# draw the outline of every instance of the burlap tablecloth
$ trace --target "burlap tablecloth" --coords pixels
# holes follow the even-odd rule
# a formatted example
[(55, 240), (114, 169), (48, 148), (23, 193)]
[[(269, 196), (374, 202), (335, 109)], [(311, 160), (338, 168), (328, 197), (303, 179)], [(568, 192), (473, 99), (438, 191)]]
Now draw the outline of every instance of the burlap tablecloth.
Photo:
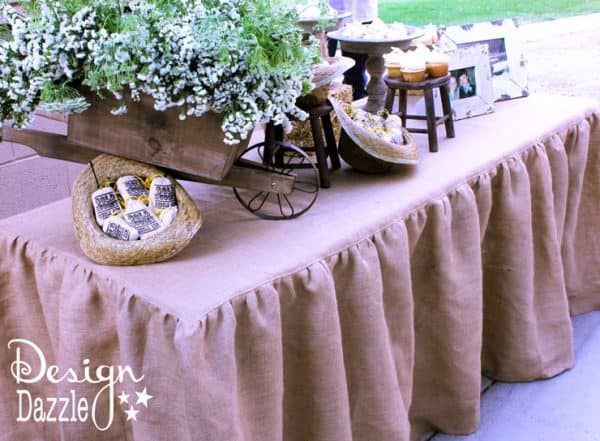
[[(0, 341), (5, 347), (0, 359), (0, 440), (72, 440), (355, 441), (406, 440), (432, 428), (451, 433), (469, 433), (478, 426), (481, 373), (503, 380), (528, 380), (554, 376), (573, 365), (570, 315), (600, 307), (600, 122), (596, 104), (580, 99), (534, 96), (497, 105), (496, 114), (457, 122), (457, 139), (440, 141), (440, 153), (427, 154), (423, 138), (420, 165), (387, 176), (364, 176), (345, 169), (333, 174), (333, 188), (323, 192), (314, 208), (300, 219), (284, 222), (261, 221), (241, 209), (229, 190), (197, 184), (187, 186), (205, 217), (205, 225), (189, 247), (177, 258), (159, 265), (120, 268), (95, 266), (82, 255), (73, 232), (69, 199), (0, 222)], [(49, 363), (82, 371), (85, 358), (92, 365), (127, 365), (145, 376), (143, 385), (153, 397), (134, 422), (127, 420), (117, 399), (113, 425), (101, 433), (89, 422), (55, 423), (15, 422), (18, 410), (17, 389), (25, 387), (35, 396), (58, 396), (75, 388), (78, 396), (95, 397), (98, 384), (53, 384), (48, 381), (17, 385), (11, 371), (16, 349), (5, 345), (14, 337), (34, 341), (44, 352)], [(101, 415), (111, 398), (103, 395), (97, 409)]]

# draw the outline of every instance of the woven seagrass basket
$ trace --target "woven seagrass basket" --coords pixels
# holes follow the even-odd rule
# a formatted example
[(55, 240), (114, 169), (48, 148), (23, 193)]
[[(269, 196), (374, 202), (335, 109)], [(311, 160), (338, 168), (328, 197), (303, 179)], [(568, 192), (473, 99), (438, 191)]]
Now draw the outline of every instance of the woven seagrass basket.
[(331, 99), (332, 104), (343, 129), (339, 148), (340, 156), (357, 171), (368, 173), (383, 173), (391, 169), (398, 164), (416, 164), (418, 160), (418, 151), (417, 144), (405, 128), (402, 131), (405, 144), (395, 144), (384, 141), (352, 120), (347, 112), (350, 105)]
[[(149, 264), (164, 261), (175, 256), (186, 247), (201, 227), (202, 221), (199, 211), (186, 191), (174, 180), (167, 176), (174, 184), (178, 206), (178, 213), (175, 219), (165, 230), (146, 239), (133, 241), (124, 241), (111, 238), (103, 232), (96, 222), (91, 199), (92, 193), (97, 190), (97, 183), (89, 164), (73, 184), (72, 211), (75, 230), (82, 250), (88, 258), (100, 264), (117, 266)], [(149, 176), (163, 175), (164, 173), (154, 166), (107, 154), (103, 154), (92, 160), (94, 171), (100, 183), (126, 175)]]

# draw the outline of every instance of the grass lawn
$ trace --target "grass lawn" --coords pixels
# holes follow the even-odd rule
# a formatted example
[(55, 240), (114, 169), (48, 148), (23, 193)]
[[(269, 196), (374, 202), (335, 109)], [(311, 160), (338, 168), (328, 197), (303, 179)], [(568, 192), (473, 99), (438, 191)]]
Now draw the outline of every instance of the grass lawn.
[(562, 17), (600, 12), (600, 0), (379, 0), (379, 15), (386, 22), (400, 21), (406, 24), (423, 25), (431, 23), (441, 25), (453, 25), (517, 17), (521, 23), (550, 20)]

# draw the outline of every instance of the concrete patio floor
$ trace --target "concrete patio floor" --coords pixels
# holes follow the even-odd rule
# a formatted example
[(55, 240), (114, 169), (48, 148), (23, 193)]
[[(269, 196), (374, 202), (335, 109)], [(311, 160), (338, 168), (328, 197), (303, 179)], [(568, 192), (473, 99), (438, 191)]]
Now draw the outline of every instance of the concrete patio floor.
[(453, 436), (438, 434), (428, 438), (433, 441), (600, 441), (600, 311), (575, 316), (573, 320), (576, 360), (573, 368), (552, 379), (525, 383), (507, 383), (495, 382), (483, 393), (481, 411), (481, 425), (477, 432), (469, 436)]

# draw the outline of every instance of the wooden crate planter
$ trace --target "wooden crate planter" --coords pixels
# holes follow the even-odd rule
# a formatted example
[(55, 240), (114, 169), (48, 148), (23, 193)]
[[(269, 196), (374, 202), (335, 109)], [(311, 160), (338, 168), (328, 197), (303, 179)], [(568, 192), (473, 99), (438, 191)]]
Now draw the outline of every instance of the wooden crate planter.
[(109, 111), (119, 105), (114, 99), (103, 99), (91, 94), (86, 95), (92, 106), (86, 112), (70, 115), (68, 126), (68, 142), (103, 152), (145, 162), (218, 181), (223, 180), (230, 170), (235, 160), (248, 144), (248, 140), (232, 147), (223, 143), (223, 134), (221, 130), (221, 115), (208, 113), (201, 117), (190, 117), (185, 120), (179, 120), (179, 109), (173, 108), (163, 111), (155, 111), (151, 97), (145, 96), (138, 102), (126, 101), (128, 113), (118, 116), (112, 115)]

